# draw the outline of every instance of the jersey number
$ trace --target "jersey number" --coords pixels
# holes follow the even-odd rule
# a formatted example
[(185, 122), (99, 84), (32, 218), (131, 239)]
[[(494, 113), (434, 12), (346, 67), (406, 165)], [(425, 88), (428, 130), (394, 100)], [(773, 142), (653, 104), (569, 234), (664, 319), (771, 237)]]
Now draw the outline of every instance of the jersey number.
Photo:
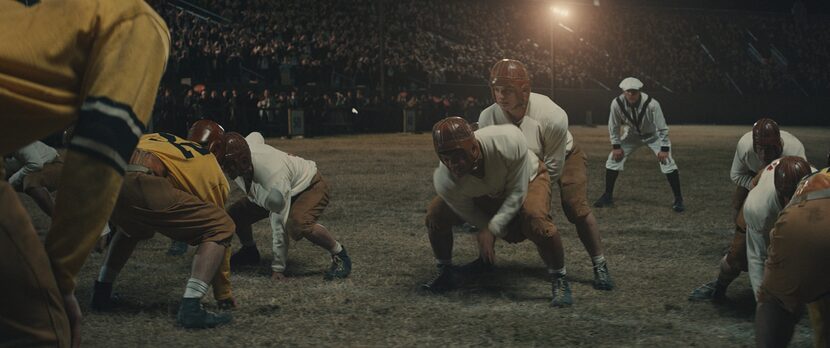
[[(165, 138), (168, 142), (180, 150), (185, 158), (189, 159), (195, 157), (191, 151), (195, 151), (201, 155), (206, 155), (211, 154), (209, 150), (203, 148), (197, 144), (189, 141), (178, 143), (176, 141), (176, 137), (168, 133), (158, 133), (161, 137)], [(191, 150), (190, 150), (185, 147), (189, 147)]]

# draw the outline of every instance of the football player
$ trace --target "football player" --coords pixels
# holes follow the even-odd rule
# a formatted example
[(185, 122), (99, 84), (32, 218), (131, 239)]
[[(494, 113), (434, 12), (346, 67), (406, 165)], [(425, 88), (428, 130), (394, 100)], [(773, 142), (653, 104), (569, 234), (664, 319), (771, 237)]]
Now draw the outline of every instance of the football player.
[(199, 328), (214, 327), (228, 322), (232, 319), (227, 313), (217, 314), (204, 310), (199, 300), (207, 293), (209, 283), (213, 283), (214, 296), (220, 308), (233, 308), (236, 304), (231, 291), (229, 276), (229, 245), (235, 226), (223, 208), (229, 192), (229, 185), (213, 154), (199, 145), (166, 133), (155, 133), (142, 136), (127, 168), (127, 174), (111, 219), (121, 228), (113, 238), (98, 278), (95, 282), (92, 304), (93, 309), (104, 311), (110, 310), (115, 304), (112, 298), (113, 282), (131, 255), (139, 240), (148, 239), (158, 232), (172, 239), (198, 246), (191, 272), (177, 317), (178, 324), (186, 328)]
[(587, 157), (574, 142), (571, 134), (568, 130), (568, 121), (566, 112), (546, 96), (530, 92), (530, 77), (523, 63), (515, 60), (503, 59), (492, 67), (490, 75), (490, 85), (495, 103), (481, 112), (478, 123), (481, 128), (496, 124), (512, 124), (519, 128), (525, 137), (529, 149), (545, 163), (551, 182), (559, 186), (562, 208), (568, 220), (575, 225), (579, 238), (592, 260), (594, 273), (594, 288), (604, 290), (613, 290), (613, 281), (609, 273), (597, 222), (590, 208), (587, 198)]
[(481, 255), (486, 260), (494, 260), (494, 241), (496, 237), (514, 244), (529, 239), (534, 243), (549, 273), (552, 290), (551, 306), (562, 307), (572, 305), (571, 287), (565, 278), (564, 255), (561, 239), (550, 215), (550, 179), (545, 164), (532, 152), (528, 150), (523, 134), (518, 128), (512, 125), (500, 125), (483, 128), (474, 132), (468, 123), (460, 117), (451, 117), (439, 121), (433, 128), (433, 141), (440, 163), (432, 176), (437, 195), (429, 205), (425, 222), (438, 269), (436, 276), (421, 287), (425, 290), (439, 292), (449, 290), (458, 286), (458, 274), (452, 263), (452, 251), (453, 241), (452, 226), (467, 222), (481, 228), (477, 233)]
[(735, 153), (731, 170), (731, 178), (737, 186), (733, 198), (735, 229), (731, 243), (727, 252), (720, 261), (719, 272), (716, 279), (693, 290), (689, 297), (691, 301), (712, 300), (722, 300), (729, 285), (744, 271), (748, 269), (746, 235), (747, 226), (743, 212), (743, 207), (749, 193), (754, 187), (757, 182), (754, 178), (775, 159), (785, 156), (796, 156), (806, 160), (805, 151), (801, 142), (788, 132), (779, 130), (779, 126), (774, 120), (767, 118), (762, 118), (755, 123), (751, 131), (743, 135), (739, 141)]
[(0, 345), (46, 345), (63, 347), (80, 345), (80, 308), (74, 294), (75, 278), (94, 245), (113, 208), (128, 160), (149, 118), (169, 51), (170, 37), (164, 21), (142, 0), (86, 0), (40, 1), (0, 1), (0, 108), (0, 127), (5, 135), (0, 138), (0, 156), (76, 123), (75, 134), (66, 155), (59, 185), (62, 192), (56, 199), (51, 227), (43, 247), (25, 210), (8, 184), (0, 182), (0, 269), (6, 284), (0, 288)]

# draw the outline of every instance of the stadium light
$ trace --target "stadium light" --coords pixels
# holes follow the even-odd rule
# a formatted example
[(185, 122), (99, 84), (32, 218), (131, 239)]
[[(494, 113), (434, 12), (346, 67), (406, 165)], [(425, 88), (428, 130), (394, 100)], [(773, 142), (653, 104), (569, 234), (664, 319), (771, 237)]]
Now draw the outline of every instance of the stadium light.
[(550, 96), (552, 100), (554, 98), (555, 78), (555, 64), (554, 47), (555, 49), (554, 36), (555, 27), (560, 19), (567, 17), (570, 15), (569, 9), (555, 5), (551, 5), (549, 8), (551, 12), (551, 18), (550, 47), (551, 65), (550, 69), (551, 73), (550, 80)]
[(568, 9), (552, 5), (550, 8), (551, 12), (556, 16), (564, 17), (568, 17), (570, 13)]

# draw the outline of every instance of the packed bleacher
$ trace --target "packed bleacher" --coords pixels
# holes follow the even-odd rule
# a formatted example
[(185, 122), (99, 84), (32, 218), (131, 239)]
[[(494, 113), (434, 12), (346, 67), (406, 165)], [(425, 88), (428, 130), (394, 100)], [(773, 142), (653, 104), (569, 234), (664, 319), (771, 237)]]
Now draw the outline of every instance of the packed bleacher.
[[(817, 95), (830, 90), (830, 69), (823, 68), (830, 57), (830, 23), (826, 15), (676, 9), (575, 6), (568, 18), (553, 18), (547, 3), (532, 1), (387, 1), (361, 0), (345, 2), (329, 0), (315, 1), (222, 0), (180, 1), (157, 0), (150, 2), (168, 23), (172, 37), (172, 50), (160, 98), (158, 127), (181, 131), (193, 119), (212, 118), (245, 130), (259, 127), (271, 117), (285, 117), (288, 108), (305, 107), (310, 129), (327, 121), (326, 110), (370, 110), (383, 107), (416, 108), (425, 112), (423, 125), (447, 112), (474, 113), (489, 102), (487, 94), (460, 90), (451, 96), (454, 85), (485, 86), (489, 67), (498, 59), (509, 57), (523, 61), (532, 73), (534, 90), (547, 94), (551, 84), (551, 31), (554, 43), (554, 82), (557, 89), (586, 90), (614, 90), (621, 79), (635, 74), (655, 89), (675, 93), (762, 94)], [(204, 90), (181, 87), (185, 86), (205, 86)]]

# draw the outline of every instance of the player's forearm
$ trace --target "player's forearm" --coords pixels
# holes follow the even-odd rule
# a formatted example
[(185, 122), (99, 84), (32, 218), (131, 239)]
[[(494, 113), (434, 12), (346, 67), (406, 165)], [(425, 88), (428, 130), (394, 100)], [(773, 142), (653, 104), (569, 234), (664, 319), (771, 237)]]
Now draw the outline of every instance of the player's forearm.
[(287, 258), (288, 244), (286, 239), (287, 237), (284, 232), (284, 229), (280, 228), (278, 232), (276, 228), (272, 232), (272, 246), (273, 258), (271, 267), (273, 272), (284, 272), (286, 268), (287, 262)]
[[(60, 290), (65, 294), (71, 293), (75, 287), (75, 278), (96, 242), (114, 207), (123, 178), (113, 167), (86, 154), (70, 150), (67, 154), (67, 159), (60, 181), (61, 190), (56, 199), (55, 212), (45, 246)], [(96, 185), (90, 185), (89, 178), (94, 178)]]

